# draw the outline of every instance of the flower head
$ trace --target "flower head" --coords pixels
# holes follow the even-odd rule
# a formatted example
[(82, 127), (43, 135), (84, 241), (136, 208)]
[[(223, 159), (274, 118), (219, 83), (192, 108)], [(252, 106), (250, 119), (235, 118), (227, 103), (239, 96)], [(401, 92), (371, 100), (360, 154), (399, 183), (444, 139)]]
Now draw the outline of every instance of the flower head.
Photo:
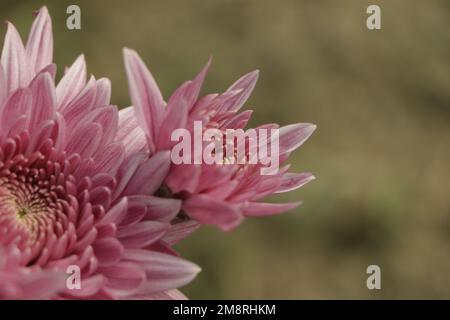
[[(38, 12), (25, 47), (14, 25), (9, 23), (1, 56), (0, 75), (0, 283), (0, 298), (178, 298), (183, 297), (175, 289), (189, 282), (200, 271), (197, 266), (178, 257), (162, 237), (176, 241), (176, 232), (169, 233), (170, 223), (180, 210), (181, 200), (159, 198), (152, 195), (161, 185), (169, 169), (170, 161), (168, 151), (154, 152), (152, 156), (125, 146), (134, 136), (127, 126), (126, 113), (119, 113), (116, 107), (110, 105), (110, 82), (106, 79), (95, 79), (92, 75), (87, 81), (84, 57), (80, 56), (66, 72), (59, 83), (55, 84), (56, 66), (52, 63), (53, 43), (50, 18), (45, 7)], [(67, 267), (76, 265), (81, 272), (81, 288), (72, 290), (66, 286)]]
[[(272, 194), (290, 191), (300, 187), (315, 178), (309, 173), (294, 173), (288, 172), (289, 165), (284, 165), (277, 173), (270, 175), (261, 175), (261, 164), (224, 163), (229, 159), (225, 158), (222, 164), (173, 164), (165, 181), (171, 196), (183, 200), (182, 211), (190, 217), (201, 223), (214, 224), (225, 230), (229, 230), (239, 225), (244, 217), (272, 215), (289, 210), (297, 206), (299, 202), (282, 204), (262, 203), (260, 199)], [(147, 141), (147, 149), (151, 154), (165, 150), (171, 150), (174, 144), (171, 137), (173, 131), (183, 127), (190, 132), (194, 131), (194, 121), (200, 121), (204, 129), (215, 128), (224, 133), (229, 129), (245, 129), (253, 111), (239, 112), (252, 92), (258, 77), (258, 71), (250, 72), (238, 80), (222, 94), (209, 94), (200, 98), (199, 93), (209, 67), (210, 61), (193, 80), (183, 83), (170, 97), (166, 104), (152, 75), (136, 52), (125, 48), (124, 54), (130, 94), (137, 120), (142, 130), (135, 129), (136, 137), (145, 134)], [(258, 127), (257, 130), (266, 129), (276, 129), (277, 134), (268, 136), (262, 146), (273, 143), (275, 135), (279, 147), (276, 154), (280, 164), (285, 164), (291, 152), (304, 143), (315, 129), (315, 125), (300, 123), (281, 127), (275, 124), (269, 124)], [(136, 139), (129, 147), (138, 150), (143, 150), (142, 139)], [(253, 157), (248, 151), (245, 157)], [(129, 114), (131, 109), (125, 109)]]

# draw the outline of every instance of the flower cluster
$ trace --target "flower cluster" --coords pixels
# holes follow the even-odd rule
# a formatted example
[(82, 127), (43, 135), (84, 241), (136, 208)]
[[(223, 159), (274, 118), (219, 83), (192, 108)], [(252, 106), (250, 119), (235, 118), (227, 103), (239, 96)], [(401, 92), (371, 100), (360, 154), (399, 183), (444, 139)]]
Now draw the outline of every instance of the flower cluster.
[[(125, 64), (133, 106), (119, 110), (110, 103), (111, 87), (108, 79), (88, 76), (84, 57), (80, 56), (66, 71), (60, 81), (55, 81), (56, 67), (53, 61), (52, 23), (45, 6), (38, 11), (25, 46), (14, 26), (8, 22), (0, 63), (0, 284), (0, 299), (181, 299), (185, 298), (177, 289), (191, 281), (200, 270), (198, 266), (179, 257), (172, 246), (203, 224), (215, 224), (225, 231), (236, 227), (245, 216), (261, 216), (279, 213), (295, 207), (298, 203), (278, 204), (262, 203), (258, 200), (268, 195), (293, 190), (312, 180), (313, 176), (307, 173), (290, 173), (286, 164), (275, 175), (260, 175), (260, 165), (173, 164), (170, 157), (173, 144), (170, 133), (179, 128), (192, 129), (193, 121), (202, 121), (204, 126), (222, 130), (245, 127), (251, 115), (250, 111), (239, 112), (255, 85), (259, 73), (252, 72), (240, 79), (222, 94), (211, 94), (199, 98), (200, 89), (210, 63), (194, 79), (183, 84), (165, 102), (151, 74), (134, 50), (124, 49)], [(309, 124), (297, 124), (279, 128), (279, 152), (280, 163), (285, 163), (290, 153), (301, 145), (316, 127)], [(80, 286), (75, 289), (67, 287), (67, 268), (76, 265), (80, 271)], [(278, 128), (272, 124), (260, 127)]]

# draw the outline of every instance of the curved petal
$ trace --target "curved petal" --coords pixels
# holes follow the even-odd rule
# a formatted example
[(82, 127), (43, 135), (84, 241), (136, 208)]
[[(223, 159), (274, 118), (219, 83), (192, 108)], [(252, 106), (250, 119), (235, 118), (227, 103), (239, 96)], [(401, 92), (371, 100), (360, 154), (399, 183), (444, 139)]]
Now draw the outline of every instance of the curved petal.
[(1, 63), (5, 73), (7, 93), (10, 93), (19, 88), (27, 85), (31, 79), (31, 75), (27, 60), (24, 46), (17, 30), (11, 23), (7, 22), (7, 32), (5, 38), (1, 59)]
[(35, 73), (37, 73), (52, 62), (53, 58), (53, 46), (52, 23), (47, 8), (44, 6), (38, 11), (37, 16), (33, 23), (26, 46), (26, 52), (30, 66)]
[(146, 282), (144, 286), (140, 289), (138, 293), (147, 295), (171, 289), (178, 288), (192, 281), (201, 270), (198, 266), (190, 262), (174, 256), (166, 254), (141, 250), (133, 250), (129, 249), (124, 254), (125, 258), (136, 264), (139, 264), (145, 271), (147, 277), (151, 281)]
[(158, 87), (152, 75), (141, 59), (135, 51), (125, 48), (124, 51), (124, 58), (129, 87), (130, 96), (135, 109), (137, 119), (142, 128), (145, 132), (149, 140), (149, 148), (153, 153), (155, 146), (155, 140), (161, 124), (164, 112), (165, 103)]
[(280, 204), (272, 203), (265, 203), (256, 202), (252, 203), (249, 203), (244, 210), (244, 216), (251, 216), (255, 217), (260, 216), (266, 216), (278, 214), (292, 209), (300, 205), (302, 202), (284, 203)]
[(299, 124), (294, 124), (286, 126), (281, 127), (279, 130), (279, 150), (280, 154), (290, 152), (296, 149), (302, 145), (311, 135), (316, 129), (316, 125), (307, 123), (297, 123)]
[(242, 217), (238, 209), (234, 206), (223, 201), (220, 201), (202, 194), (198, 194), (190, 197), (183, 203), (183, 210), (191, 217), (204, 224), (213, 224), (219, 226), (222, 230), (227, 231), (231, 230), (241, 223)]
[(251, 94), (255, 86), (259, 76), (259, 70), (255, 70), (245, 75), (239, 79), (232, 85), (227, 89), (226, 93), (233, 91), (240, 91), (238, 95), (237, 95), (230, 101), (226, 103), (223, 107), (223, 111), (238, 111), (245, 103)]

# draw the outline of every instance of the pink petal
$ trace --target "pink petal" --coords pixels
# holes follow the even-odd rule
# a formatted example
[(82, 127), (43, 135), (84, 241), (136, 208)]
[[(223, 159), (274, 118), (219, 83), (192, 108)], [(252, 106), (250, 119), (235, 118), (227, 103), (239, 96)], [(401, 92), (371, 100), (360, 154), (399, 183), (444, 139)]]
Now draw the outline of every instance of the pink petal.
[(125, 159), (122, 163), (116, 175), (117, 183), (113, 196), (114, 199), (118, 198), (122, 194), (124, 190), (129, 184), (130, 179), (132, 178), (136, 171), (139, 165), (144, 161), (147, 156), (145, 153), (134, 153), (125, 158)]
[(63, 150), (63, 149), (66, 145), (67, 140), (66, 139), (67, 135), (66, 128), (66, 124), (64, 119), (62, 115), (58, 113), (56, 114), (57, 134), (55, 135), (54, 142), (54, 147), (57, 152), (59, 152)]
[(106, 172), (114, 176), (120, 165), (123, 161), (125, 157), (125, 153), (123, 145), (119, 143), (113, 143), (108, 145), (95, 155), (95, 166), (94, 168), (95, 172)]
[(259, 71), (255, 70), (245, 75), (239, 79), (231, 86), (227, 89), (226, 93), (233, 91), (240, 91), (240, 93), (234, 98), (224, 106), (224, 111), (238, 111), (245, 103), (248, 99), (252, 92), (255, 86), (259, 76)]
[(30, 112), (31, 112), (32, 100), (31, 90), (28, 88), (24, 88), (22, 89), (16, 90), (0, 108), (0, 138), (3, 137), (8, 136), (10, 129), (19, 118), (19, 117), (24, 116), (28, 121)]
[(64, 116), (67, 121), (69, 127), (73, 128), (78, 125), (78, 126), (85, 125), (84, 121), (80, 120), (84, 117), (89, 117), (90, 113), (89, 112), (94, 106), (96, 95), (96, 82), (95, 77), (91, 76), (88, 82), (67, 104), (63, 105), (59, 105), (59, 110)]
[(47, 8), (44, 6), (39, 11), (33, 23), (26, 46), (26, 53), (30, 63), (30, 66), (36, 74), (37, 73), (52, 62), (53, 56), (53, 47), (52, 24)]
[(122, 262), (117, 264), (109, 266), (105, 266), (99, 267), (99, 272), (104, 275), (107, 279), (106, 286), (110, 290), (115, 294), (119, 296), (127, 296), (132, 294), (137, 291), (140, 286), (144, 283), (146, 278), (145, 273), (140, 267), (135, 264), (126, 262)]
[(22, 284), (21, 282), (22, 295), (19, 297), (22, 299), (31, 299), (35, 300), (44, 299), (48, 299), (54, 297), (58, 293), (62, 291), (66, 288), (66, 276), (64, 273), (45, 271), (38, 271), (28, 275), (24, 277)]
[[(87, 117), (83, 118), (81, 122), (83, 123), (92, 122), (98, 123), (102, 128), (103, 138), (102, 136), (101, 145), (104, 146), (110, 143), (114, 140), (118, 125), (118, 112), (117, 107), (113, 106), (102, 106), (94, 109), (88, 113)], [(87, 110), (83, 111), (87, 113)]]
[(116, 136), (116, 141), (121, 141), (124, 145), (126, 154), (128, 155), (137, 152), (144, 150), (146, 146), (146, 141), (145, 134), (142, 128), (138, 124), (135, 115), (133, 107), (129, 107), (119, 111), (119, 119), (118, 130)]
[(170, 151), (162, 151), (157, 153), (140, 165), (129, 182), (127, 187), (124, 191), (123, 195), (139, 194), (143, 194), (150, 195), (160, 188), (164, 180), (167, 175), (170, 165)]
[(0, 111), (3, 104), (7, 97), (7, 84), (3, 68), (3, 67), (0, 63)]
[(183, 204), (183, 210), (191, 217), (204, 224), (213, 224), (218, 226), (225, 231), (229, 231), (241, 223), (242, 217), (239, 212), (234, 206), (222, 201), (220, 201), (202, 194), (198, 194), (189, 197)]
[(279, 130), (279, 150), (280, 154), (290, 152), (296, 149), (304, 143), (310, 136), (314, 131), (316, 129), (316, 125), (305, 123), (301, 123), (297, 124), (294, 124), (282, 127)]
[(97, 90), (96, 91), (96, 95), (95, 99), (94, 106), (105, 106), (110, 104), (111, 92), (111, 83), (109, 79), (105, 78), (102, 78), (97, 80), (96, 85)]
[(100, 145), (101, 140), (102, 136), (102, 127), (98, 124), (92, 123), (84, 127), (83, 130), (77, 130), (72, 136), (67, 145), (66, 150), (68, 154), (74, 153), (78, 153), (82, 159), (91, 157), (96, 151)]
[(144, 221), (137, 224), (119, 228), (117, 235), (124, 246), (128, 248), (141, 248), (149, 245), (160, 239), (167, 231), (169, 227), (169, 224), (155, 221)]
[(34, 79), (30, 85), (32, 91), (33, 99), (33, 103), (31, 111), (30, 121), (31, 121), (29, 126), (31, 132), (40, 125), (43, 121), (47, 120), (51, 120), (55, 118), (56, 114), (56, 104), (55, 89), (53, 79), (49, 73), (42, 73)]
[(118, 262), (121, 258), (124, 251), (124, 247), (122, 245), (120, 241), (112, 237), (98, 239), (94, 242), (93, 247), (96, 257), (99, 261), (100, 265), (110, 265)]
[(155, 220), (163, 222), (169, 222), (174, 219), (179, 212), (181, 208), (181, 200), (172, 198), (162, 198), (153, 196), (141, 195), (132, 195), (128, 197), (129, 203), (130, 211), (133, 211), (135, 207), (145, 207), (145, 220)]
[(174, 193), (178, 193), (182, 191), (187, 191), (193, 193), (197, 190), (201, 175), (202, 171), (201, 165), (187, 164), (180, 165), (172, 165), (168, 177), (166, 178), (166, 182), (170, 189)]
[(7, 24), (8, 28), (5, 38), (1, 59), (1, 63), (4, 70), (6, 81), (6, 91), (10, 93), (18, 88), (27, 86), (31, 78), (31, 74), (26, 57), (25, 50), (22, 41), (18, 32), (12, 24), (8, 22)]
[(139, 291), (140, 294), (144, 294), (146, 295), (171, 289), (175, 289), (185, 285), (193, 280), (195, 277), (201, 270), (198, 266), (190, 262), (174, 256), (166, 254), (144, 250), (130, 250), (125, 251), (125, 258), (141, 266), (145, 271), (148, 281)]
[(301, 187), (307, 183), (315, 179), (315, 177), (310, 173), (287, 173), (283, 175), (281, 184), (276, 192), (277, 193), (281, 193), (291, 191)]
[(53, 80), (55, 78), (56, 74), (57, 68), (56, 64), (50, 63), (39, 71), (38, 73), (42, 73), (46, 72), (50, 74)]
[(100, 274), (93, 276), (86, 279), (81, 278), (81, 282), (80, 284), (81, 288), (79, 289), (67, 289), (66, 292), (71, 298), (75, 297), (76, 298), (85, 298), (90, 297), (96, 294), (103, 286), (105, 282), (105, 278), (101, 275)]
[(117, 203), (111, 208), (109, 209), (102, 219), (98, 222), (98, 226), (104, 226), (112, 223), (119, 224), (125, 217), (127, 213), (128, 205), (128, 201), (126, 197), (124, 197)]
[(197, 100), (202, 86), (207, 73), (211, 64), (213, 58), (209, 58), (208, 62), (206, 64), (200, 72), (192, 81), (190, 84), (187, 94), (186, 98), (188, 103), (189, 109), (193, 109), (192, 108)]
[(158, 87), (153, 77), (143, 62), (135, 51), (128, 49), (124, 49), (124, 57), (126, 70), (129, 86), (129, 90), (132, 102), (135, 108), (136, 116), (142, 128), (145, 132), (149, 140), (149, 148), (152, 153), (154, 150), (155, 139), (158, 133), (163, 118), (165, 103)]
[(171, 97), (168, 103), (166, 112), (161, 127), (160, 131), (158, 132), (156, 145), (158, 150), (170, 150), (171, 148), (176, 142), (171, 141), (171, 135), (175, 129), (184, 128), (186, 125), (188, 110), (189, 107), (186, 95), (187, 95), (190, 89), (190, 84), (191, 83), (187, 82), (177, 89)]
[(244, 211), (244, 215), (251, 217), (266, 216), (273, 215), (285, 212), (290, 210), (300, 205), (302, 202), (287, 203), (281, 204), (269, 203), (265, 203), (255, 202), (247, 205)]
[(46, 141), (51, 138), (54, 131), (56, 125), (55, 121), (49, 120), (45, 120), (41, 122), (37, 128), (33, 130), (33, 134), (30, 138), (30, 140), (28, 146), (27, 153), (30, 152), (36, 151), (40, 149), (44, 143)]
[(235, 190), (238, 185), (238, 181), (228, 181), (221, 184), (212, 188), (212, 189), (204, 191), (204, 193), (211, 197), (212, 197), (219, 200), (224, 200), (228, 198)]
[(163, 241), (172, 246), (179, 242), (187, 237), (200, 227), (200, 225), (197, 221), (193, 220), (190, 220), (182, 222), (178, 222), (172, 225), (171, 226), (166, 235), (164, 236)]
[(174, 92), (170, 98), (167, 107), (169, 108), (175, 104), (179, 100), (184, 100), (187, 104), (189, 111), (194, 107), (199, 95), (202, 86), (207, 73), (211, 64), (212, 59), (210, 58), (206, 64), (196, 77), (192, 81), (187, 81)]
[(72, 99), (76, 97), (85, 85), (86, 81), (86, 66), (85, 62), (84, 55), (80, 55), (64, 75), (58, 84), (56, 89), (56, 93), (58, 105), (58, 109), (61, 110), (65, 108), (67, 104), (71, 102)]
[(174, 219), (181, 209), (182, 201), (178, 199), (152, 197), (147, 203), (147, 208), (146, 219), (152, 220), (156, 220), (165, 222), (169, 222)]
[(139, 294), (135, 295), (131, 298), (141, 300), (188, 300), (188, 298), (182, 293), (178, 290), (175, 289), (162, 292), (158, 292), (154, 294), (147, 294), (149, 295)]
[(251, 110), (247, 110), (243, 112), (232, 118), (221, 126), (224, 128), (231, 129), (241, 129), (245, 128), (253, 113), (253, 111)]

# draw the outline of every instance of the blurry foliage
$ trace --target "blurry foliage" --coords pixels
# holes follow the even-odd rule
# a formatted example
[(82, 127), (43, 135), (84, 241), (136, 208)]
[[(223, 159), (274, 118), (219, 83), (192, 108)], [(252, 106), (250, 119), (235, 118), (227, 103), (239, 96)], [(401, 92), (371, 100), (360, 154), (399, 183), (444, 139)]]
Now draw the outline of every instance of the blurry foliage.
[[(203, 92), (222, 91), (243, 73), (256, 68), (261, 70), (260, 80), (248, 105), (256, 110), (252, 123), (277, 122), (281, 124), (296, 122), (314, 122), (319, 128), (306, 144), (292, 156), (293, 170), (314, 172), (318, 179), (305, 187), (282, 197), (283, 201), (305, 199), (301, 208), (281, 216), (248, 220), (237, 230), (228, 235), (207, 226), (177, 247), (183, 256), (198, 263), (204, 270), (196, 280), (183, 290), (192, 298), (450, 298), (450, 203), (449, 199), (450, 181), (450, 2), (446, 0), (363, 1), (359, 0), (291, 0), (125, 1), (10, 1), (0, 0), (0, 19), (12, 20), (25, 35), (31, 23), (31, 11), (46, 3), (53, 17), (56, 59), (61, 70), (83, 52), (86, 56), (90, 73), (111, 78), (113, 85), (113, 102), (121, 107), (130, 105), (122, 59), (122, 46), (131, 47), (139, 51), (152, 71), (166, 97), (178, 85), (194, 76), (212, 54), (215, 58)], [(66, 6), (77, 3), (82, 8), (82, 31), (70, 31), (65, 28)], [(369, 4), (380, 4), (382, 9), (382, 31), (368, 31), (365, 26), (366, 9)], [(367, 291), (365, 269), (371, 263), (382, 267), (382, 291)]]

